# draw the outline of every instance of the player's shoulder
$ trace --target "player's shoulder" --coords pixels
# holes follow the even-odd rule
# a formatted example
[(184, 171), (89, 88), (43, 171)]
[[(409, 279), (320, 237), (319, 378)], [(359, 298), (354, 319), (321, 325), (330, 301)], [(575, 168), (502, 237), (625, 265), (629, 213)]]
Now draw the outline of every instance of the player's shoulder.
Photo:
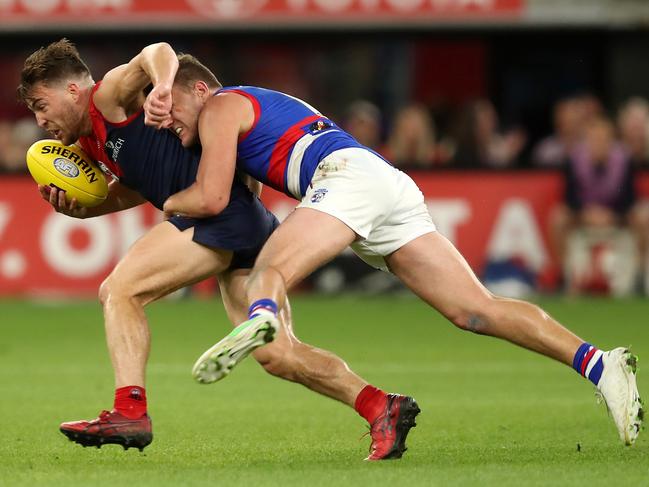
[(234, 90), (219, 90), (216, 94), (208, 99), (203, 110), (215, 111), (219, 110), (238, 111), (244, 112), (251, 107), (250, 106), (251, 100), (245, 93)]
[(274, 90), (258, 86), (246, 85), (234, 85), (232, 86), (226, 86), (219, 89), (218, 93), (220, 94), (231, 93), (250, 98), (256, 98), (261, 99), (276, 96), (285, 96), (284, 93)]

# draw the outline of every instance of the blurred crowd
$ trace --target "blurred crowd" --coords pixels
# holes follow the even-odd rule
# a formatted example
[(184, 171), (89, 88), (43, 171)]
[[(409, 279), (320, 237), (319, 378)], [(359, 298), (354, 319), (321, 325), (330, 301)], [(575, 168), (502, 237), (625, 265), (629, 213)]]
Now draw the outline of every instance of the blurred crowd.
[[(552, 132), (539, 140), (531, 140), (523, 127), (503, 127), (493, 103), (487, 99), (479, 99), (468, 102), (453, 115), (443, 117), (448, 120), (444, 126), (437, 124), (432, 112), (422, 105), (414, 104), (402, 107), (389, 122), (383, 120), (380, 109), (368, 101), (358, 101), (351, 104), (343, 121), (344, 127), (363, 143), (381, 153), (399, 167), (406, 169), (461, 168), (482, 169), (511, 169), (523, 167), (565, 168), (585, 144), (594, 143), (592, 135), (594, 126), (607, 125), (611, 130), (606, 144), (619, 149), (623, 158), (636, 168), (649, 168), (649, 102), (641, 98), (631, 98), (622, 105), (614, 117), (609, 115), (598, 98), (591, 94), (586, 93), (560, 99), (553, 108)], [(601, 133), (593, 138), (601, 138), (605, 134)]]
[[(610, 115), (597, 97), (589, 93), (559, 99), (553, 107), (551, 124), (553, 132), (538, 140), (531, 140), (524, 127), (502, 127), (497, 109), (489, 99), (478, 99), (467, 102), (452, 113), (443, 115), (444, 124), (438, 121), (433, 110), (422, 104), (412, 104), (401, 106), (388, 121), (383, 115), (380, 108), (368, 100), (353, 101), (337, 122), (364, 144), (382, 154), (398, 167), (408, 170), (415, 169), (457, 168), (466, 169), (512, 169), (524, 167), (553, 168), (568, 168), (583, 152), (585, 146), (597, 145), (600, 152), (613, 151), (633, 168), (649, 168), (649, 102), (642, 98), (631, 98), (622, 105), (614, 116)], [(38, 128), (31, 117), (25, 116), (17, 119), (0, 119), (0, 171), (5, 174), (25, 171), (24, 153), (33, 141), (48, 136)]]
[[(597, 275), (575, 276), (593, 269), (593, 248), (625, 250), (629, 268), (639, 269), (649, 266), (649, 207), (636, 197), (635, 175), (639, 169), (649, 169), (649, 101), (638, 97), (630, 98), (611, 115), (596, 96), (588, 92), (559, 99), (552, 108), (552, 132), (537, 140), (531, 140), (524, 127), (502, 127), (495, 105), (489, 99), (478, 99), (467, 103), (451, 116), (444, 117), (445, 124), (438, 123), (433, 111), (421, 104), (410, 104), (397, 109), (391, 120), (386, 120), (378, 106), (364, 99), (352, 102), (337, 122), (365, 145), (375, 150), (404, 170), (459, 169), (482, 169), (549, 168), (563, 171), (565, 183), (565, 197), (551, 214), (548, 231), (552, 254), (565, 271), (560, 273), (568, 290), (588, 289), (610, 291), (610, 281), (603, 270)], [(47, 136), (35, 123), (32, 117), (25, 116), (14, 120), (0, 120), (0, 172), (19, 173), (26, 171), (24, 156), (31, 143)], [(616, 266), (618, 275), (624, 264), (602, 252), (601, 268)], [(571, 269), (579, 261), (580, 249), (587, 249), (585, 271)], [(626, 288), (638, 287), (634, 277), (629, 277)]]
[[(480, 99), (467, 103), (447, 127), (438, 127), (426, 106), (409, 105), (398, 111), (385, 138), (381, 138), (382, 121), (379, 108), (367, 102), (358, 102), (351, 105), (345, 121), (346, 128), (364, 143), (378, 151), (403, 169), (458, 168), (482, 169), (549, 168), (562, 171), (565, 183), (564, 199), (552, 210), (547, 228), (552, 254), (558, 266), (553, 285), (561, 287), (570, 293), (597, 292), (624, 295), (643, 288), (649, 292), (649, 205), (637, 197), (635, 176), (638, 170), (649, 169), (649, 101), (636, 97), (626, 100), (613, 115), (609, 114), (599, 99), (590, 92), (559, 99), (552, 108), (552, 132), (536, 141), (530, 140), (523, 127), (503, 128), (500, 123), (497, 110), (488, 99)], [(640, 282), (644, 273), (646, 283)]]

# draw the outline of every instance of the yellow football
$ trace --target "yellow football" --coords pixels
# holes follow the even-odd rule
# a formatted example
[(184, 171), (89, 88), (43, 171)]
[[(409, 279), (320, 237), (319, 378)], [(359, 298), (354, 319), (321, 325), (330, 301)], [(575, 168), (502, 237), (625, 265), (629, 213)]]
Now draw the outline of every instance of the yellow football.
[(67, 201), (76, 198), (80, 206), (91, 207), (99, 205), (106, 199), (108, 192), (107, 182), (102, 172), (78, 146), (66, 146), (57, 140), (40, 140), (31, 145), (26, 154), (26, 160), (28, 168), (33, 178), (37, 183), (55, 187), (65, 191)]

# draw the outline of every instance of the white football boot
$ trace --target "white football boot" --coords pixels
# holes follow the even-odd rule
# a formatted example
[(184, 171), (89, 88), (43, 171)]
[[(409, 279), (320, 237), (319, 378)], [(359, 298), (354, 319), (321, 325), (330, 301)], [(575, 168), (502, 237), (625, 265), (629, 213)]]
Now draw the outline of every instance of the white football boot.
[(272, 341), (279, 328), (279, 320), (271, 315), (259, 315), (240, 324), (228, 335), (205, 352), (197, 361), (192, 369), (193, 377), (200, 383), (207, 384), (215, 382), (227, 376), (233, 368), (253, 351), (263, 345)]
[(641, 430), (644, 414), (636, 383), (636, 369), (637, 357), (631, 354), (628, 349), (620, 347), (604, 353), (602, 358), (603, 362), (603, 371), (597, 389), (605, 402), (617, 428), (621, 440), (627, 445), (633, 444)]

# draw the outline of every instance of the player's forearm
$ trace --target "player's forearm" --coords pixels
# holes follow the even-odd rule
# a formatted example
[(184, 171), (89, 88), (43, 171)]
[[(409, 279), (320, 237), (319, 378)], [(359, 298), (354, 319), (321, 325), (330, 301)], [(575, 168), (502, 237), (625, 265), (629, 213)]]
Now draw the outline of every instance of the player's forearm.
[(102, 204), (92, 208), (86, 208), (85, 216), (82, 218), (91, 218), (117, 212), (132, 208), (144, 203), (146, 200), (138, 193), (123, 186), (116, 182), (112, 182), (109, 187), (109, 192), (107, 198)]
[(196, 218), (202, 218), (212, 216), (221, 212), (227, 204), (227, 200), (223, 202), (224, 198), (207, 198), (199, 183), (196, 183), (188, 188), (169, 197), (164, 204), (164, 211), (167, 216), (177, 215)]
[(132, 204), (128, 205), (115, 202), (105, 202), (97, 207), (87, 208), (85, 214), (81, 218), (87, 219), (101, 216), (109, 214), (114, 213), (128, 209), (138, 205), (139, 204)]
[(88, 208), (84, 218), (91, 218), (96, 217), (129, 209), (142, 204), (144, 201), (125, 200), (117, 197), (115, 200), (107, 201), (100, 205), (92, 208)]
[(178, 61), (176, 53), (168, 43), (158, 43), (147, 46), (141, 51), (140, 64), (142, 68), (151, 80), (154, 86), (163, 85), (171, 87), (178, 68)]

